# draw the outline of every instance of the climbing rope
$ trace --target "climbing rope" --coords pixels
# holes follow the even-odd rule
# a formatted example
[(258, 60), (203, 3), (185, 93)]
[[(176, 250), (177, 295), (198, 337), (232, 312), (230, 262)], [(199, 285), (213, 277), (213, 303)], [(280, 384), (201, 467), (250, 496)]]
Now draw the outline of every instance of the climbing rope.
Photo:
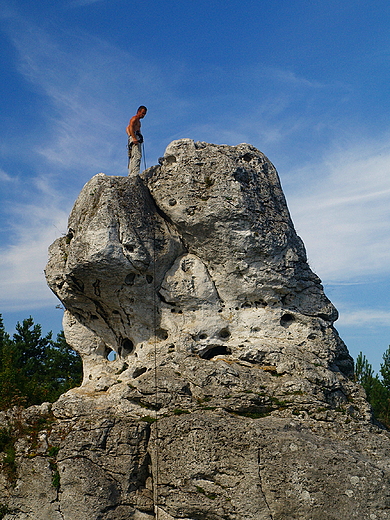
[[(157, 292), (156, 269), (156, 229), (157, 223), (154, 215), (153, 234), (153, 318), (154, 340), (154, 360), (155, 406), (155, 467), (154, 490), (155, 520), (158, 520), (159, 513), (158, 506), (158, 496), (159, 474), (159, 455), (158, 444), (159, 440), (158, 429), (158, 385), (157, 362)], [(146, 161), (145, 163), (145, 170), (146, 168)]]
[(142, 145), (143, 151), (142, 153), (144, 161), (144, 170), (146, 170), (147, 169), (146, 164), (145, 150), (145, 146), (143, 141)]

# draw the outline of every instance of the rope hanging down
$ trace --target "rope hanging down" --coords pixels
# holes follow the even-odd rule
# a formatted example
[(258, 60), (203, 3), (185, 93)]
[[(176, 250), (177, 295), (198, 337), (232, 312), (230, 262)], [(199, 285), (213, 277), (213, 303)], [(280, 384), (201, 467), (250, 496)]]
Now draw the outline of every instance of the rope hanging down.
[(143, 149), (143, 153), (142, 153), (144, 161), (144, 170), (146, 170), (147, 169), (146, 164), (145, 150), (145, 146), (143, 141), (142, 145)]
[[(158, 500), (159, 470), (159, 453), (158, 444), (159, 440), (158, 429), (158, 385), (157, 362), (157, 292), (156, 269), (156, 229), (157, 223), (154, 215), (153, 230), (153, 315), (154, 345), (154, 360), (155, 406), (155, 466), (154, 491), (155, 520), (158, 520), (159, 515)], [(145, 170), (146, 168), (146, 161), (145, 163)], [(145, 162), (145, 155), (144, 160)]]

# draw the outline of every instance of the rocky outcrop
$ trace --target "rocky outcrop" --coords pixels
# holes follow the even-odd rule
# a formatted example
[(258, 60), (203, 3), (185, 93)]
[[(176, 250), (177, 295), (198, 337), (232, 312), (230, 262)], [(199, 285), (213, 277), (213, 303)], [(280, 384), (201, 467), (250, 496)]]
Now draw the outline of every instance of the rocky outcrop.
[(170, 144), (159, 164), (135, 178), (95, 176), (84, 187), (69, 217), (69, 233), (52, 244), (46, 274), (49, 285), (65, 306), (64, 329), (68, 343), (83, 357), (84, 383), (61, 397), (57, 403), (27, 410), (19, 419), (11, 411), (1, 419), (10, 436), (16, 438), (16, 464), (11, 471), (4, 462), (3, 503), (8, 505), (4, 519), (63, 519), (146, 520), (293, 519), (322, 520), (348, 518), (379, 520), (390, 518), (390, 506), (386, 484), (389, 474), (389, 433), (374, 423), (362, 389), (352, 381), (353, 361), (334, 327), (337, 313), (307, 262), (304, 246), (294, 229), (275, 168), (264, 155), (250, 145), (220, 146), (184, 139)]

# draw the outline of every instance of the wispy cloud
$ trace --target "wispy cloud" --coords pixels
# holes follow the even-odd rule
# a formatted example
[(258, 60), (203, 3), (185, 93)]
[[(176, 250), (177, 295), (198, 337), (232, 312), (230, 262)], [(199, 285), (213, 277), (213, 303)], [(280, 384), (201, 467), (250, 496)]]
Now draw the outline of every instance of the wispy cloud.
[[(47, 259), (47, 247), (66, 230), (67, 217), (75, 197), (82, 186), (93, 175), (101, 171), (110, 174), (126, 174), (126, 144), (125, 127), (132, 112), (138, 107), (140, 92), (144, 103), (157, 102), (163, 90), (160, 70), (103, 41), (81, 34), (68, 35), (46, 33), (40, 28), (20, 18), (13, 11), (10, 15), (9, 35), (19, 55), (18, 70), (46, 99), (35, 119), (43, 119), (34, 147), (17, 151), (28, 155), (30, 170), (26, 175), (19, 194), (15, 187), (2, 194), (1, 219), (7, 233), (0, 249), (0, 307), (2, 311), (9, 311), (38, 308), (53, 303), (55, 298), (47, 287), (43, 272)], [(0, 169), (0, 182), (11, 185), (15, 177)], [(171, 99), (168, 92), (166, 103)]]
[[(51, 166), (60, 172), (76, 170), (85, 172), (87, 178), (101, 170), (121, 174), (126, 174), (126, 141), (125, 128), (129, 118), (140, 102), (139, 97), (144, 104), (155, 103), (161, 98), (161, 92), (169, 90), (163, 82), (168, 81), (159, 68), (97, 38), (80, 33), (51, 35), (24, 20), (14, 19), (10, 33), (12, 41), (19, 54), (19, 70), (23, 76), (47, 97), (47, 104), (42, 113), (45, 123), (40, 142), (33, 151), (41, 157), (42, 164)], [(172, 98), (167, 91), (166, 104)]]
[(304, 87), (312, 89), (325, 88), (326, 84), (300, 76), (291, 70), (278, 68), (271, 68), (267, 67), (263, 73), (273, 77), (273, 79), (283, 82), (297, 88), (301, 88)]
[(352, 311), (344, 310), (340, 314), (338, 325), (344, 326), (384, 326), (389, 327), (390, 323), (390, 311), (383, 310), (369, 309), (358, 309), (360, 310)]
[[(39, 115), (43, 121), (37, 145), (23, 153), (34, 154), (34, 201), (16, 204), (9, 212), (8, 226), (12, 226), (12, 243), (1, 250), (1, 294), (28, 307), (50, 296), (43, 277), (47, 246), (66, 229), (66, 215), (81, 186), (96, 172), (126, 175), (125, 127), (132, 112), (140, 103), (153, 106), (154, 116), (145, 122), (148, 129), (147, 155), (154, 165), (170, 140), (187, 137), (219, 143), (236, 144), (247, 141), (260, 147), (273, 161), (275, 150), (291, 165), (302, 147), (313, 156), (302, 168), (295, 167), (283, 172), (283, 182), (294, 222), (306, 245), (313, 269), (326, 281), (350, 280), (390, 270), (390, 149), (385, 138), (381, 143), (368, 142), (356, 137), (331, 148), (321, 158), (319, 150), (324, 149), (323, 135), (334, 136), (344, 123), (335, 117), (333, 101), (341, 91), (348, 92), (348, 86), (324, 83), (302, 77), (292, 71), (277, 69), (232, 72), (218, 70), (218, 75), (210, 69), (204, 77), (188, 65), (155, 63), (138, 58), (100, 39), (82, 34), (49, 33), (13, 15), (9, 33), (19, 55), (19, 71), (45, 98), (46, 102)], [(0, 169), (0, 182), (12, 184), (13, 176)], [(73, 5), (93, 4), (96, 0), (78, 0)], [(321, 101), (331, 92), (326, 105)], [(176, 88), (185, 84), (186, 89)]]
[[(322, 162), (313, 165), (304, 172), (296, 172), (301, 184), (298, 189), (294, 189), (289, 197), (289, 203), (296, 226), (307, 247), (310, 260), (317, 273), (328, 282), (340, 280), (349, 280), (374, 274), (390, 272), (390, 146), (385, 138), (383, 143), (363, 142), (350, 144), (348, 148), (329, 152)], [(305, 191), (303, 191), (302, 179), (306, 180)]]
[(13, 177), (0, 168), (0, 182), (9, 183), (14, 181)]
[(31, 204), (17, 203), (15, 202), (9, 210), (10, 227), (9, 238), (10, 243), (0, 248), (0, 308), (4, 311), (11, 311), (41, 307), (54, 302), (55, 298), (51, 293), (46, 284), (43, 271), (47, 261), (47, 247), (62, 233), (66, 232), (67, 216), (66, 211), (58, 209), (59, 199), (53, 199), (51, 190), (45, 194), (45, 190), (41, 189), (39, 201)]

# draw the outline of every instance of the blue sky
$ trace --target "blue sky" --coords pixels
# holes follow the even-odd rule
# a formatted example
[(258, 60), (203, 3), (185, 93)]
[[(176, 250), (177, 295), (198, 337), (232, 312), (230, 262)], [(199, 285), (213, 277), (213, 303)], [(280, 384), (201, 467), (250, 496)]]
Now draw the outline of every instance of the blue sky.
[(126, 175), (126, 124), (141, 103), (150, 109), (143, 122), (147, 167), (156, 164), (170, 140), (186, 137), (221, 144), (251, 143), (268, 156), (278, 170), (296, 229), (305, 242), (311, 267), (323, 281), (326, 292), (341, 314), (336, 326), (354, 358), (362, 350), (376, 370), (390, 342), (390, 86), (390, 5), (388, 1), (324, 0), (189, 1), (185, 0), (128, 2), (124, 0), (0, 0), (0, 75), (0, 134), (0, 308), (7, 330), (12, 334), (15, 323), (31, 315), (47, 331), (61, 329), (62, 311), (55, 307), (59, 303), (46, 286), (43, 273), (49, 244), (66, 232), (67, 216), (81, 188), (94, 174)]

